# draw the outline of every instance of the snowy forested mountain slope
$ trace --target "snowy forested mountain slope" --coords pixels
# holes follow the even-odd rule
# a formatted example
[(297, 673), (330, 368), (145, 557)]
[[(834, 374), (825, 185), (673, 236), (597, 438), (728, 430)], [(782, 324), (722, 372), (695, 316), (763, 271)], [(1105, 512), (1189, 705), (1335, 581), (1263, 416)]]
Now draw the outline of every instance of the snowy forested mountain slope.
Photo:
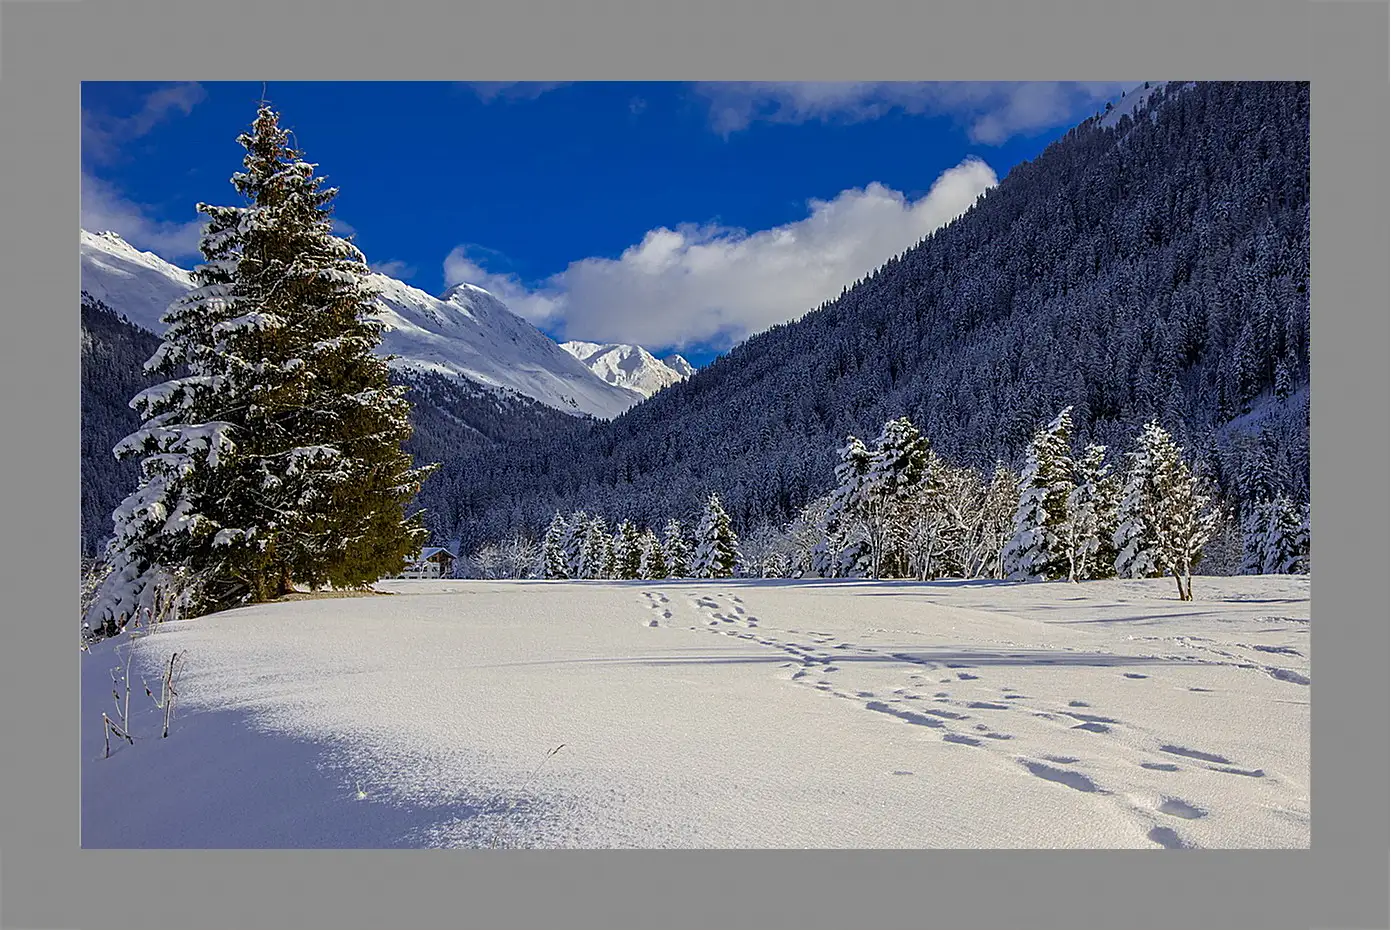
[(83, 557), (96, 555), (100, 541), (112, 534), (112, 510), (135, 488), (140, 470), (134, 461), (118, 461), (112, 451), (116, 444), (139, 426), (139, 416), (127, 405), (133, 396), (156, 381), (143, 373), (143, 366), (159, 346), (160, 339), (146, 330), (123, 320), (103, 302), (84, 294), (81, 307), (81, 546)]
[[(644, 398), (642, 394), (605, 381), (485, 290), (466, 284), (456, 285), (439, 298), (386, 276), (374, 273), (370, 279), (379, 289), (379, 317), (386, 327), (380, 351), (398, 356), (395, 368), (460, 375), (487, 386), (505, 388), (569, 413), (611, 418)], [(157, 334), (165, 327), (159, 322), (169, 303), (192, 287), (189, 273), (149, 253), (140, 252), (113, 233), (92, 234), (84, 230), (81, 235), (82, 289), (134, 323)]]
[(1155, 87), (1113, 119), (1091, 118), (1010, 174), (963, 216), (805, 317), (752, 337), (722, 358), (610, 423), (590, 425), (583, 441), (570, 437), (514, 455), (484, 453), (451, 461), (452, 481), (470, 491), (455, 523), (434, 527), (440, 535), (497, 540), (520, 528), (537, 535), (556, 509), (584, 508), (651, 526), (692, 511), (705, 494), (717, 490), (739, 529), (784, 520), (832, 485), (836, 448), (848, 433), (873, 436), (890, 417), (909, 415), (947, 460), (989, 468), (997, 459), (1014, 465), (1033, 431), (1070, 403), (1078, 442), (1105, 442), (1118, 457), (1144, 422), (1156, 416), (1233, 502), (1271, 487), (1308, 499), (1309, 157), (1308, 84), (1240, 82)]
[(663, 388), (680, 381), (695, 371), (681, 355), (672, 355), (661, 361), (640, 346), (619, 344), (601, 344), (579, 341), (561, 342), (561, 347), (574, 356), (606, 382), (635, 391), (648, 398)]
[(82, 229), (80, 236), (82, 290), (134, 324), (152, 333), (161, 333), (165, 329), (160, 320), (171, 302), (189, 291), (193, 286), (190, 273), (151, 253), (138, 250), (114, 232), (93, 233)]

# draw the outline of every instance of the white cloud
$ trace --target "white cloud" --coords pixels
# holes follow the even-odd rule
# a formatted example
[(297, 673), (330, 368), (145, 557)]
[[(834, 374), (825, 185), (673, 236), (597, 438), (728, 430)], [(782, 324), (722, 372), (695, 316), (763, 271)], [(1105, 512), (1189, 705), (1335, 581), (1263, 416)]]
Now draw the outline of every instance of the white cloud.
[(696, 85), (696, 92), (708, 101), (712, 128), (726, 136), (758, 122), (799, 123), (811, 121), (852, 122), (876, 119), (896, 110), (912, 114), (948, 115), (965, 125), (969, 137), (979, 144), (996, 145), (1015, 135), (1055, 127), (1084, 117), (1101, 103), (1134, 86), (1138, 82), (823, 82), (710, 82)]
[(153, 220), (144, 207), (127, 199), (111, 184), (84, 171), (81, 180), (80, 209), (81, 227), (92, 232), (115, 231), (137, 248), (153, 252), (170, 262), (199, 255), (198, 245), (205, 219), (200, 216), (183, 223)]
[(942, 174), (927, 194), (914, 202), (878, 183), (843, 191), (830, 201), (810, 201), (805, 219), (756, 232), (697, 224), (651, 230), (617, 259), (589, 258), (575, 262), (536, 289), (528, 289), (515, 276), (490, 273), (463, 247), (454, 250), (444, 264), (448, 283), (466, 281), (488, 289), (521, 315), (570, 339), (630, 342), (661, 350), (706, 345), (724, 348), (749, 335), (801, 316), (968, 209), (980, 194), (997, 183), (996, 175), (984, 162), (971, 158)]

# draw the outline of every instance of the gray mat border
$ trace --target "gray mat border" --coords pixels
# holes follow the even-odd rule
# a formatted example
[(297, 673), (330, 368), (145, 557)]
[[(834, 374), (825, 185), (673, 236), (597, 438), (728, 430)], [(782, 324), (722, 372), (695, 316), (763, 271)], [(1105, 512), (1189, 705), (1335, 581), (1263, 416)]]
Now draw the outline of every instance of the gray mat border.
[[(798, 5), (790, 0), (708, 3), (524, 0), (480, 4), (398, 2), (370, 7), (324, 0), (158, 3), (151, 0), (51, 0), (5, 4), (0, 12), (0, 237), (5, 433), (19, 438), (4, 455), (7, 627), (0, 652), (4, 738), (0, 773), (0, 926), (21, 928), (496, 927), (1152, 927), (1387, 927), (1387, 439), (1387, 5), (1340, 0), (1136, 3), (1080, 2)], [(78, 80), (267, 79), (1096, 79), (1109, 77), (1312, 80), (1313, 171), (1315, 610), (1321, 622), (1314, 717), (1313, 850), (1251, 853), (982, 852), (384, 853), (340, 852), (110, 853), (78, 850), (77, 696), (70, 593), (77, 546), (77, 280)]]

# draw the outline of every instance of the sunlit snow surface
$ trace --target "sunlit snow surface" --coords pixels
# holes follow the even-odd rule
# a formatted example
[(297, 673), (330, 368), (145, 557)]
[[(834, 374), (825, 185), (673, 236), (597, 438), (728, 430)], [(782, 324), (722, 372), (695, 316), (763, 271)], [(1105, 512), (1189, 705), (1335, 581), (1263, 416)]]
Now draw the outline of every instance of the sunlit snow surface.
[(1031, 848), (1304, 847), (1309, 846), (1310, 607), (1307, 577), (1195, 578), (1195, 602), (1179, 603), (1171, 580), (1080, 584), (804, 582), (386, 582), (390, 596), (302, 601), (241, 609), (166, 626), (134, 644), (135, 666), (158, 694), (159, 669), (176, 650), (187, 659), (171, 736), (158, 739), (160, 714), (138, 684), (132, 700), (135, 741), (103, 759), (101, 712), (113, 710), (110, 672), (120, 645), (108, 641), (83, 657), (83, 846), (394, 847), (398, 846)]

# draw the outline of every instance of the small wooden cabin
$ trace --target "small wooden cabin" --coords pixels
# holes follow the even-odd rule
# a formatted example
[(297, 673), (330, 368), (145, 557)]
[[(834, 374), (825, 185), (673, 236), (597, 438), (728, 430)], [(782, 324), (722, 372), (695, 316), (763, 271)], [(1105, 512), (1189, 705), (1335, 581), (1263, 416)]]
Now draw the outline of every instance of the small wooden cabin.
[(448, 578), (452, 576), (456, 558), (448, 549), (441, 547), (425, 547), (409, 561), (404, 571), (400, 574), (399, 578), (426, 579)]

